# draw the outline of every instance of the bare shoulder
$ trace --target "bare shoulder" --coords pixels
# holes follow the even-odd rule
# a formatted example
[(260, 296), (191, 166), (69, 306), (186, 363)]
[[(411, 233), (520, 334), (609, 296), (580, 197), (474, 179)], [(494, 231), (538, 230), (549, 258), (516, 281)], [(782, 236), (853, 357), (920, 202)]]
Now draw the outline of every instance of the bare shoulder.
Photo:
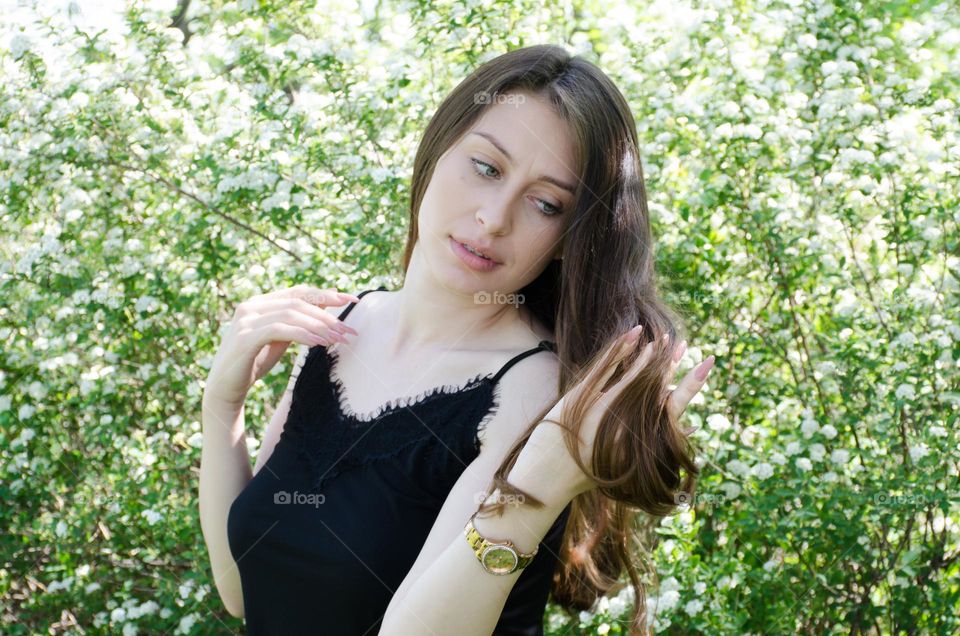
[[(302, 343), (297, 346), (297, 352), (292, 371), (286, 389), (287, 392), (292, 392), (300, 372), (305, 362), (311, 346)], [(323, 310), (331, 315), (335, 318), (338, 318), (350, 304), (346, 303), (338, 306), (324, 306)], [(356, 293), (347, 291), (347, 293)]]
[(497, 389), (499, 396), (496, 412), (484, 428), (481, 437), (481, 453), (505, 454), (516, 440), (543, 410), (559, 401), (560, 360), (553, 351), (540, 351), (517, 362), (499, 380)]

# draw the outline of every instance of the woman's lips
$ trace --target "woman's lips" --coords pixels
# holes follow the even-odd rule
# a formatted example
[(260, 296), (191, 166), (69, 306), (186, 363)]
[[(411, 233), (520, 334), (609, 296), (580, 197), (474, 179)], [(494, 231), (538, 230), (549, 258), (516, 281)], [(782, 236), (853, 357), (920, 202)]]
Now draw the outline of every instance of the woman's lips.
[(451, 236), (449, 240), (452, 249), (457, 256), (468, 266), (475, 271), (488, 272), (500, 267), (501, 263), (478, 256), (474, 254)]

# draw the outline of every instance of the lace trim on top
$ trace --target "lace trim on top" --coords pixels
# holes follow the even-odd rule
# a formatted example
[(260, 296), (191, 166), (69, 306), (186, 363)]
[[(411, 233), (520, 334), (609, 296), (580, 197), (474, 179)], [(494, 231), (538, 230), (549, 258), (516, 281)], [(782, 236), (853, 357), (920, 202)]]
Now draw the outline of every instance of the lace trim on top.
[[(398, 398), (388, 402), (372, 414), (362, 419), (343, 402), (343, 384), (330, 373), (339, 356), (321, 345), (310, 350), (297, 378), (285, 430), (295, 437), (298, 456), (310, 465), (312, 492), (317, 492), (330, 480), (349, 469), (397, 456), (419, 443), (426, 443), (425, 459), (447, 450), (466, 467), (480, 449), (482, 431), (499, 406), (499, 391), (491, 379), (495, 374), (479, 374), (462, 385), (440, 385), (410, 398)], [(430, 468), (435, 467), (441, 462), (429, 462)], [(465, 444), (472, 438), (472, 445)]]
[(324, 349), (328, 364), (328, 380), (333, 389), (334, 396), (341, 418), (352, 426), (371, 424), (397, 410), (415, 405), (426, 404), (438, 397), (472, 390), (482, 381), (488, 381), (495, 373), (478, 374), (461, 385), (443, 385), (432, 388), (412, 397), (402, 397), (388, 401), (374, 412), (362, 415), (357, 414), (346, 401), (342, 382), (334, 375), (339, 362), (339, 350)]

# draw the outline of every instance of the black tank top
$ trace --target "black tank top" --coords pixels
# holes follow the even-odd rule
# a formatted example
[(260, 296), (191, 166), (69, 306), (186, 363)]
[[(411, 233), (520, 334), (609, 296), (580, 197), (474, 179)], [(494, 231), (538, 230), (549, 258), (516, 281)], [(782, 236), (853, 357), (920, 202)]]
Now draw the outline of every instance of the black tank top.
[[(252, 636), (332, 634), (339, 636), (376, 636), (391, 598), (414, 563), (447, 496), (467, 465), (479, 454), (482, 425), (497, 411), (496, 385), (505, 372), (523, 358), (543, 350), (555, 350), (555, 344), (547, 340), (509, 360), (496, 374), (478, 375), (460, 387), (440, 386), (401, 404), (389, 402), (371, 418), (361, 419), (343, 410), (340, 382), (329, 375), (333, 356), (322, 345), (310, 348), (295, 383), (289, 415), (272, 455), (230, 506), (227, 523), (229, 544), (241, 578), (247, 634)], [(521, 573), (506, 602), (494, 635), (542, 635), (543, 616), (570, 508), (569, 504), (547, 533), (533, 561)], [(339, 316), (343, 320), (354, 306), (352, 302)]]

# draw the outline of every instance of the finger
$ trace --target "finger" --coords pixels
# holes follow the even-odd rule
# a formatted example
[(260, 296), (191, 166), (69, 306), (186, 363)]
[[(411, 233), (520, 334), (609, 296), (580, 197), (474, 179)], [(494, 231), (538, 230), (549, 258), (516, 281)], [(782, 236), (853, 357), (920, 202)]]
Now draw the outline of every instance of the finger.
[(647, 343), (637, 358), (630, 367), (624, 374), (615, 386), (613, 390), (619, 393), (622, 389), (633, 381), (649, 361), (653, 353), (653, 348), (655, 343), (652, 341)]
[(638, 325), (623, 334), (612, 342), (601, 359), (604, 360), (610, 359), (609, 363), (605, 365), (598, 365), (602, 367), (594, 372), (600, 377), (598, 386), (602, 387), (606, 385), (614, 373), (620, 361), (628, 355), (635, 345), (642, 330), (642, 325)]
[(686, 350), (686, 341), (684, 340), (676, 347), (673, 358), (666, 375), (666, 380), (668, 384), (672, 383), (680, 364), (682, 357)]
[(261, 300), (252, 305), (253, 314), (261, 315), (286, 310), (298, 311), (324, 323), (331, 329), (343, 334), (350, 333), (354, 335), (360, 335), (357, 331), (327, 311), (298, 297), (281, 297)]
[(269, 330), (278, 325), (284, 325), (298, 327), (328, 341), (337, 341), (350, 344), (344, 335), (330, 328), (327, 324), (304, 313), (290, 309), (285, 309), (257, 316), (243, 326), (252, 331)]
[(359, 302), (360, 299), (354, 295), (339, 291), (333, 288), (321, 289), (313, 287), (308, 287), (305, 293), (295, 294), (295, 296), (299, 297), (309, 303), (321, 306), (339, 306), (349, 302)]
[(715, 361), (715, 357), (711, 355), (699, 365), (685, 376), (676, 389), (672, 391), (667, 401), (668, 414), (672, 421), (676, 421), (696, 394), (701, 390)]

